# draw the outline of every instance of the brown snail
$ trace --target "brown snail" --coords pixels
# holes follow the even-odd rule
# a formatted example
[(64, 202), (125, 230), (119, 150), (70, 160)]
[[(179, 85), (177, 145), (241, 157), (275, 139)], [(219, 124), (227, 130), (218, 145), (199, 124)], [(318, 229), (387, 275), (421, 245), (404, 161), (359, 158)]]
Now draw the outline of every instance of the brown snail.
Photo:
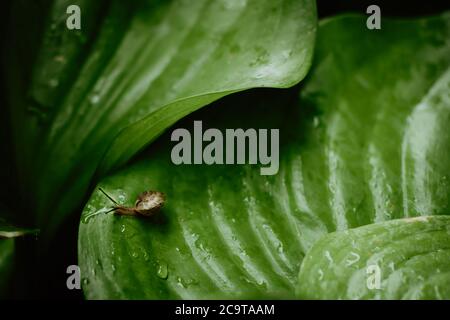
[(115, 206), (108, 212), (112, 211), (116, 214), (120, 215), (141, 216), (150, 217), (157, 213), (165, 203), (165, 197), (164, 193), (157, 191), (145, 191), (139, 194), (135, 203), (134, 207), (126, 207), (118, 203), (101, 188), (98, 189), (109, 199), (113, 202)]

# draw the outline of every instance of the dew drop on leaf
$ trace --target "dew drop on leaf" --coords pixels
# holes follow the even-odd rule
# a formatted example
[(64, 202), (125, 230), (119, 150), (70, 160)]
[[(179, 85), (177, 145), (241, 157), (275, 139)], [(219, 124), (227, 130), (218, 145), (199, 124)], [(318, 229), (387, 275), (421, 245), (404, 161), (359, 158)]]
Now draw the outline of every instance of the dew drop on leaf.
[(100, 98), (98, 95), (92, 95), (90, 98), (90, 103), (93, 104), (97, 104), (99, 102)]
[(167, 263), (163, 262), (159, 263), (158, 262), (157, 271), (157, 276), (161, 279), (166, 280), (168, 277), (168, 267)]
[(282, 244), (280, 243), (277, 248), (277, 252), (281, 254), (284, 253), (284, 249)]
[(54, 88), (58, 87), (59, 83), (60, 82), (56, 79), (51, 79), (48, 83), (49, 87)]
[(150, 258), (147, 252), (144, 252), (143, 255), (144, 261), (149, 261), (150, 259)]
[(261, 280), (257, 282), (257, 285), (264, 290), (267, 290), (267, 283), (265, 281)]
[(193, 285), (197, 285), (198, 283), (199, 282), (193, 279), (184, 279), (180, 277), (177, 277), (177, 284), (186, 289)]

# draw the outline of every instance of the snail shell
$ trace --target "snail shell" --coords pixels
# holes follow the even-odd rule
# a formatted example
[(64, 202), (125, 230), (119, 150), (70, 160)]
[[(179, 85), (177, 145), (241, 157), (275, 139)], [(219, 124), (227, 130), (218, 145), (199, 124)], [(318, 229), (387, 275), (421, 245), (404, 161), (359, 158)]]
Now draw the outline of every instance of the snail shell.
[(145, 216), (151, 216), (157, 212), (161, 209), (165, 202), (165, 196), (163, 193), (156, 191), (145, 191), (139, 195), (136, 201), (134, 210), (139, 214)]

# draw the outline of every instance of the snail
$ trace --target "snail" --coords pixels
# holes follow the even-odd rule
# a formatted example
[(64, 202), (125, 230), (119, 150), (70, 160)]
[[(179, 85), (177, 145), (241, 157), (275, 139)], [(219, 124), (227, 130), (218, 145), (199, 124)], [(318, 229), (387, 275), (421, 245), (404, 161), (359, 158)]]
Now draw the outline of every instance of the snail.
[(135, 203), (134, 207), (126, 207), (121, 205), (110, 196), (101, 188), (99, 189), (107, 198), (113, 202), (115, 206), (108, 212), (112, 211), (116, 214), (120, 215), (139, 216), (150, 217), (157, 213), (165, 203), (165, 194), (158, 191), (145, 191), (139, 194)]

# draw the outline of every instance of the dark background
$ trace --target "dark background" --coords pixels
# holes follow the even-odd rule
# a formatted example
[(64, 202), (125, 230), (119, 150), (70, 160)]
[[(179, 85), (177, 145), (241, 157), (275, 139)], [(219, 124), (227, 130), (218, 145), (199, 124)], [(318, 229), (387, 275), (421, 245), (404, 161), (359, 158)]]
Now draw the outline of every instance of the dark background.
[[(66, 269), (68, 265), (77, 264), (77, 236), (79, 219), (78, 215), (72, 215), (71, 220), (61, 227), (58, 235), (44, 258), (45, 264), (39, 263), (33, 253), (36, 245), (34, 238), (17, 239), (17, 251), (15, 275), (11, 282), (11, 297), (18, 298), (57, 299), (83, 299), (81, 290), (68, 290), (66, 286)], [(359, 0), (317, 0), (318, 14), (320, 19), (338, 14), (351, 12), (365, 14), (368, 6), (374, 4), (380, 6), (382, 17), (416, 17), (437, 14), (450, 9), (450, 1), (446, 0), (411, 1), (397, 0), (374, 1)], [(15, 195), (14, 180), (11, 173), (13, 166), (8, 156), (10, 148), (8, 134), (9, 130), (4, 108), (5, 103), (3, 94), (4, 86), (1, 84), (0, 99), (0, 141), (2, 148), (2, 153), (0, 159), (0, 203), (5, 203), (14, 208)], [(3, 18), (0, 22), (0, 38), (4, 40), (4, 34), (11, 31), (6, 29), (7, 17), (11, 2), (16, 0), (11, 0), (2, 2), (2, 14)], [(251, 95), (257, 92), (264, 91), (270, 94), (271, 89), (253, 89), (239, 95)]]

